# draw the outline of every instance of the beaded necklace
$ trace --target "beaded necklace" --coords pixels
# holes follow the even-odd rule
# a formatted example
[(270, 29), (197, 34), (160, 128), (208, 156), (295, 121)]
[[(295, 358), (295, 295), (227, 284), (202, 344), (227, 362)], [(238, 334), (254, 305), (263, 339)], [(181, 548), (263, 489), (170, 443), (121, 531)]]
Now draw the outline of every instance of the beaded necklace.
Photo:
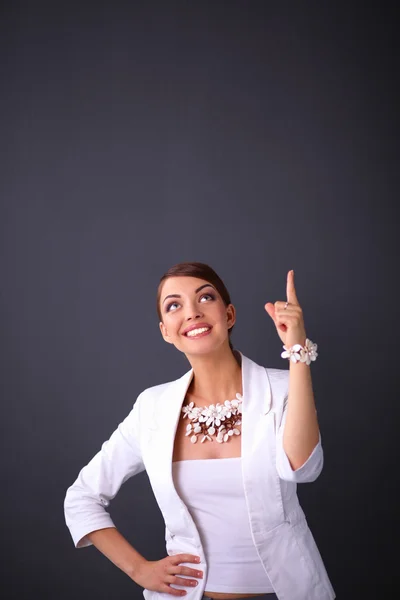
[(198, 435), (202, 434), (201, 444), (206, 440), (213, 441), (214, 436), (218, 443), (228, 442), (233, 435), (241, 435), (241, 430), (237, 427), (240, 427), (242, 422), (241, 418), (242, 414), (242, 395), (237, 392), (235, 400), (226, 400), (223, 404), (217, 403), (216, 405), (212, 404), (206, 407), (196, 407), (193, 401), (182, 408), (183, 420), (187, 417), (192, 422), (187, 425), (185, 436), (190, 436), (191, 443), (196, 443)]

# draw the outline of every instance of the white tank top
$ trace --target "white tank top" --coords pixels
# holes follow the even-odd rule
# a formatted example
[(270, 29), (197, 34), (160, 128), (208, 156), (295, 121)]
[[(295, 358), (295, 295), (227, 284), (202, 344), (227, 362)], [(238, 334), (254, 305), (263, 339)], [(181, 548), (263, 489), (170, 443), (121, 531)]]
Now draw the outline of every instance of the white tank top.
[(172, 463), (172, 472), (176, 490), (188, 509), (198, 529), (206, 557), (208, 568), (205, 590), (211, 592), (242, 593), (273, 593), (274, 589), (258, 555), (252, 539), (242, 480), (241, 457), (236, 458), (208, 459), (176, 461)]

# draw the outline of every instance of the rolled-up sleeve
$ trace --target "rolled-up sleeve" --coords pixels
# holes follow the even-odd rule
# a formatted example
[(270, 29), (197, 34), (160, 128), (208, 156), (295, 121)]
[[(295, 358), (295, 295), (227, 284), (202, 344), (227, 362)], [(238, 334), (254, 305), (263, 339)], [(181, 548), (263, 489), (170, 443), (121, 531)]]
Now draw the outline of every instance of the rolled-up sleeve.
[(122, 484), (131, 477), (145, 470), (140, 449), (139, 426), (139, 396), (129, 414), (119, 425), (108, 440), (103, 443), (100, 450), (79, 473), (77, 479), (67, 490), (64, 502), (64, 512), (66, 524), (69, 530), (76, 548), (90, 546), (91, 542), (85, 537), (89, 533), (99, 529), (115, 526), (106, 508), (118, 492)]
[(321, 436), (319, 432), (319, 440), (304, 464), (296, 470), (293, 469), (283, 447), (283, 434), (286, 421), (287, 411), (288, 391), (283, 402), (283, 412), (277, 432), (276, 439), (276, 465), (279, 476), (282, 480), (298, 483), (303, 483), (312, 482), (316, 480), (322, 471), (324, 460)]

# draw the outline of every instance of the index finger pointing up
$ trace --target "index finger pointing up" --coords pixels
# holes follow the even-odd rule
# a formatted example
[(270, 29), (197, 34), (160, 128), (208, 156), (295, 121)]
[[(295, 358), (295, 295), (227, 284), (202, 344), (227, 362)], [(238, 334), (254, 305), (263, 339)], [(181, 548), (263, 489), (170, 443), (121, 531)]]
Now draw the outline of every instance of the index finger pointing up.
[(296, 293), (294, 281), (294, 271), (292, 270), (288, 272), (287, 279), (287, 287), (286, 291), (287, 299), (288, 303), (296, 305), (300, 305), (299, 304)]

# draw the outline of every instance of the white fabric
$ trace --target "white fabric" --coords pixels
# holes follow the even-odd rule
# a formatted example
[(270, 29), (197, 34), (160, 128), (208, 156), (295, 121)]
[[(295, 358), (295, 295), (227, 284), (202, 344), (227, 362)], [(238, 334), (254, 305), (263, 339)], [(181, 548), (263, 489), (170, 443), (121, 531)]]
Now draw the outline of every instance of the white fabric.
[[(283, 448), (282, 440), (288, 401), (289, 371), (285, 369), (264, 368), (241, 354), (242, 368), (243, 405), (241, 435), (242, 476), (248, 516), (254, 544), (279, 600), (332, 600), (336, 597), (321, 556), (300, 504), (296, 491), (298, 483), (314, 482), (323, 468), (323, 453), (321, 437), (307, 460), (300, 468), (293, 470)], [(185, 504), (176, 491), (172, 476), (172, 460), (175, 436), (183, 402), (193, 377), (192, 368), (179, 379), (147, 389), (139, 395), (131, 411), (88, 464), (81, 469), (75, 482), (68, 488), (64, 503), (65, 519), (75, 546), (82, 548), (91, 544), (85, 535), (95, 530), (115, 526), (107, 508), (124, 482), (145, 469), (165, 523), (166, 552), (170, 555), (185, 552), (200, 556), (199, 568), (206, 579), (209, 566), (198, 530)], [(204, 581), (199, 580), (199, 585), (192, 589), (187, 588), (186, 600), (201, 600), (204, 590)], [(171, 600), (170, 594), (143, 589), (144, 600)], [(136, 518), (145, 518), (146, 506), (142, 515), (132, 515), (132, 528)]]
[[(273, 593), (274, 589), (257, 553), (252, 538), (244, 493), (241, 469), (241, 458), (201, 459), (178, 461), (172, 463), (174, 483), (178, 493), (188, 508), (199, 531), (209, 568), (204, 589), (209, 592), (244, 593)], [(181, 586), (174, 586), (180, 590)]]

